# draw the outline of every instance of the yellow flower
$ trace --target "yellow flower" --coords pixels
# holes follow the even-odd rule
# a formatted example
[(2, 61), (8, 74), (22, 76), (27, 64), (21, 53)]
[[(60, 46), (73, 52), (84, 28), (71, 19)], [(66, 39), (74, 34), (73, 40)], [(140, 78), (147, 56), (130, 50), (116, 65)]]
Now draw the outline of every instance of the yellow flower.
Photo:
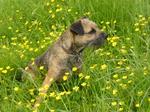
[(51, 2), (54, 2), (56, 0), (51, 0)]
[(11, 68), (10, 71), (13, 71), (14, 69), (15, 68)]
[(25, 67), (25, 70), (28, 70), (28, 67)]
[(134, 75), (133, 71), (130, 75), (129, 73), (129, 76), (134, 76)]
[(48, 2), (45, 4), (48, 6), (51, 4)]
[(21, 60), (24, 56), (22, 53), (20, 56)]
[(10, 69), (10, 66), (7, 66), (6, 69)]
[[(43, 87), (39, 88), (39, 92), (41, 92), (48, 89), (49, 87), (50, 86), (46, 85)], [(42, 95), (43, 95), (43, 93), (39, 93)], [(44, 94), (45, 94), (45, 93), (44, 92)]]
[(48, 90), (49, 86), (47, 83), (44, 87), (44, 90)]
[(117, 79), (116, 82), (120, 82), (121, 80), (122, 79)]
[(73, 67), (72, 70), (73, 72), (77, 71), (77, 67)]
[(71, 91), (67, 91), (66, 94), (67, 95), (71, 94)]
[(126, 68), (126, 70), (130, 70), (131, 69), (128, 65)]
[(114, 76), (113, 74), (113, 78), (117, 79), (118, 78), (118, 74), (115, 74)]
[(46, 97), (46, 93), (44, 93), (40, 92), (39, 95), (40, 96)]
[(34, 112), (38, 112), (36, 108), (35, 110), (31, 111)]
[(132, 83), (132, 80), (130, 80), (129, 79), (128, 84)]
[(61, 96), (65, 95), (66, 91), (62, 91), (64, 92), (60, 92), (59, 95)]
[(114, 95), (116, 95), (118, 91), (117, 89), (114, 89), (112, 93)]
[(112, 42), (117, 40), (121, 37), (115, 36), (114, 36), (111, 38), (110, 39)]
[(38, 69), (43, 70), (44, 68), (44, 66), (40, 66), (40, 68)]
[(112, 46), (115, 47), (117, 44), (117, 42), (112, 42)]
[(18, 31), (20, 30), (16, 30), (16, 33), (20, 32)]
[(31, 99), (30, 102), (34, 103), (35, 101), (35, 99)]
[(52, 12), (52, 10), (49, 10), (50, 15)]
[(54, 18), (55, 18), (55, 14), (52, 14), (51, 17)]
[(102, 24), (105, 22), (103, 21), (99, 22)]
[(121, 107), (120, 106), (119, 111), (123, 111), (123, 107)]
[(122, 65), (123, 63), (123, 61), (119, 61), (118, 64), (118, 65)]
[(68, 12), (71, 12), (71, 9), (68, 9)]
[[(31, 64), (31, 65), (35, 65), (35, 64), (34, 60)], [(33, 60), (35, 59), (30, 59)]]
[(52, 78), (50, 78), (50, 82), (54, 81), (54, 79)]
[(134, 26), (139, 26), (139, 23), (135, 23)]
[(150, 96), (148, 99), (148, 102), (150, 102)]
[(79, 89), (79, 88), (80, 87), (76, 86), (72, 88), (74, 89), (73, 90), (77, 92)]
[(2, 73), (6, 74), (7, 72), (7, 70), (2, 70)]
[(7, 28), (10, 30), (13, 28), (10, 26)]
[(137, 32), (141, 29), (138, 28), (136, 28), (135, 31)]
[(112, 106), (116, 106), (117, 104), (117, 102), (115, 101), (111, 103)]
[(127, 50), (122, 48), (122, 49), (119, 50), (124, 54), (127, 54)]
[(106, 86), (106, 90), (109, 90), (111, 87), (112, 86)]
[(60, 100), (61, 98), (61, 96), (59, 94), (57, 97), (56, 95), (56, 100)]
[(120, 105), (124, 105), (125, 104), (124, 101), (120, 101), (119, 104)]
[(55, 92), (52, 92), (52, 94), (51, 92), (49, 96), (51, 97), (55, 97), (56, 96)]
[(34, 89), (29, 89), (29, 93), (32, 95), (34, 95)]
[(7, 48), (6, 45), (3, 45), (2, 48), (5, 48), (3, 49)]
[(122, 79), (127, 79), (127, 76), (123, 76)]
[(83, 85), (83, 87), (87, 85), (86, 81), (85, 83), (84, 81), (81, 85), (82, 87)]
[(101, 30), (102, 32), (105, 31), (106, 27), (107, 26), (103, 26)]
[(4, 68), (0, 68), (0, 71), (4, 70), (2, 69)]
[(64, 75), (63, 78), (64, 82), (65, 81), (68, 79), (68, 75)]
[(97, 65), (98, 64), (95, 64), (89, 68), (94, 69)]
[(33, 48), (29, 48), (29, 51), (33, 51)]
[(50, 112), (55, 112), (55, 110), (53, 109), (51, 109)]
[(37, 103), (36, 102), (35, 107), (39, 107), (40, 105), (41, 104)]
[(23, 103), (20, 101), (16, 104), (21, 105)]
[(37, 52), (38, 51), (37, 47), (35, 50), (34, 48), (34, 52)]
[[(26, 21), (25, 24), (26, 25), (30, 22)], [(24, 38), (24, 40), (25, 40), (25, 39)]]
[(4, 97), (4, 100), (7, 100), (8, 98), (9, 97)]
[(7, 37), (4, 35), (1, 37), (4, 39)]
[(142, 18), (143, 16), (144, 15), (139, 15), (139, 18)]
[(138, 91), (137, 95), (140, 96), (141, 96), (145, 93), (142, 91)]
[(81, 80), (84, 76), (83, 73), (79, 73), (79, 77)]
[(107, 66), (108, 65), (104, 64), (102, 65), (101, 66), (102, 71), (103, 70), (107, 68)]
[(140, 106), (140, 104), (138, 103), (134, 105), (136, 106), (135, 107), (139, 108)]
[(124, 89), (128, 88), (127, 87), (127, 84), (123, 84), (122, 87)]
[(56, 30), (56, 26), (54, 25), (53, 25), (50, 27), (54, 30)]
[(114, 25), (117, 21), (115, 20), (113, 21)]
[(86, 80), (90, 79), (90, 76), (88, 75), (86, 76), (85, 77)]
[(106, 22), (107, 25), (111, 24), (109, 23), (111, 22)]
[(69, 72), (65, 72), (65, 75), (69, 75)]
[(16, 91), (19, 91), (19, 87), (15, 87), (14, 90), (14, 91), (18, 92)]
[(108, 56), (112, 54), (109, 52), (106, 53), (107, 57)]
[(27, 108), (31, 108), (31, 104), (29, 103), (27, 103), (26, 106)]

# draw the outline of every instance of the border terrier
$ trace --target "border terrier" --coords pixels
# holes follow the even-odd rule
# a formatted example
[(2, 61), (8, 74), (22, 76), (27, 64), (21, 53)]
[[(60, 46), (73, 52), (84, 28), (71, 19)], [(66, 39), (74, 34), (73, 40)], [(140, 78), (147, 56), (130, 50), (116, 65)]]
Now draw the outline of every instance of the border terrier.
[[(38, 93), (41, 94), (46, 94), (48, 89), (52, 83), (52, 81), (56, 81), (61, 79), (65, 73), (67, 71), (71, 71), (73, 66), (75, 66), (80, 70), (82, 66), (82, 53), (85, 48), (89, 46), (98, 46), (98, 47), (102, 45), (107, 37), (107, 34), (101, 31), (96, 24), (92, 21), (85, 17), (83, 18), (82, 18), (73, 23), (60, 37), (47, 51), (40, 56), (35, 59), (33, 65), (31, 64), (27, 67), (26, 72), (27, 72), (32, 75), (30, 76), (33, 78), (34, 78), (37, 71), (37, 68), (41, 66), (44, 66), (44, 69), (48, 71), (41, 88), (43, 89)], [(38, 96), (34, 105), (34, 109), (35, 108), (41, 103), (43, 98), (42, 95), (40, 96)]]

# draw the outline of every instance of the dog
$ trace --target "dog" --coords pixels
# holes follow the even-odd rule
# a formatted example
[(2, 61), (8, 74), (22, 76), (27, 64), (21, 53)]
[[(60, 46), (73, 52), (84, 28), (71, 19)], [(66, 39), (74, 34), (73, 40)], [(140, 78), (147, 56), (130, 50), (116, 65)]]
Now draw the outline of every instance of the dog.
[[(46, 94), (48, 89), (54, 80), (55, 81), (62, 79), (62, 78), (66, 71), (71, 71), (74, 66), (78, 68), (80, 70), (82, 66), (82, 53), (85, 48), (89, 46), (95, 46), (99, 47), (103, 44), (107, 37), (107, 34), (101, 31), (96, 24), (92, 21), (85, 17), (78, 20), (72, 24), (71, 25), (60, 37), (47, 51), (40, 56), (35, 59), (33, 63), (29, 65), (26, 69), (26, 72), (30, 73), (32, 78), (36, 77), (37, 69), (38, 67), (43, 66), (45, 70), (47, 70), (48, 71), (46, 76), (41, 87), (43, 89), (39, 91), (39, 94)], [(39, 95), (36, 100), (35, 105), (34, 103), (34, 108), (37, 108), (42, 101), (43, 99), (42, 95)]]

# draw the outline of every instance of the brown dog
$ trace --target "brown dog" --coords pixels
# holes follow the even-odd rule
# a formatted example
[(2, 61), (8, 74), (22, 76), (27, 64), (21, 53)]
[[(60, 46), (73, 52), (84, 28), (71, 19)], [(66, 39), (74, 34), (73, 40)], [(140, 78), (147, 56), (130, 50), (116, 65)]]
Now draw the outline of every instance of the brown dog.
[(46, 94), (47, 91), (52, 82), (58, 80), (62, 78), (66, 71), (71, 71), (73, 66), (75, 66), (79, 69), (81, 69), (82, 62), (81, 57), (82, 51), (88, 46), (93, 46), (91, 45), (98, 46), (99, 46), (104, 43), (105, 38), (106, 40), (107, 35), (99, 29), (95, 23), (86, 18), (82, 18), (71, 25), (60, 37), (54, 44), (51, 48), (50, 48), (43, 54), (39, 57), (35, 59), (34, 64), (30, 64), (26, 70), (28, 72), (30, 72), (31, 76), (34, 77), (37, 71), (37, 68), (41, 66), (45, 66), (44, 67), (48, 72), (43, 82), (41, 91), (40, 92), (41, 96), (37, 97), (34, 107), (36, 108), (41, 102), (43, 98), (42, 95)]

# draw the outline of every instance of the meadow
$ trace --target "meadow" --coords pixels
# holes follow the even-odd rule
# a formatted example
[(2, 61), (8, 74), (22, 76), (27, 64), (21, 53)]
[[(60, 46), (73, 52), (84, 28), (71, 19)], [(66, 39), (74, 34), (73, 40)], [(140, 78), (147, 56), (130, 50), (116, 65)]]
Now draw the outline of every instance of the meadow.
[[(0, 0), (0, 112), (37, 112), (35, 111), (44, 112), (150, 112), (150, 0)], [(56, 41), (63, 31), (73, 22), (83, 16), (87, 16), (92, 20), (96, 22), (101, 29), (110, 34), (105, 45), (93, 52), (90, 48), (84, 51), (84, 63), (82, 73), (76, 73), (76, 68), (72, 68), (73, 74), (72, 78), (68, 78), (68, 74), (67, 72), (63, 78), (63, 82), (59, 84), (54, 84), (50, 87), (43, 103), (39, 106), (39, 110), (32, 110), (32, 105), (35, 101), (37, 95), (45, 73), (42, 66), (39, 68), (41, 71), (41, 75), (37, 77), (37, 79), (33, 81), (27, 80), (22, 82), (21, 77), (22, 74), (21, 69), (25, 68), (29, 62), (42, 53), (47, 49), (49, 45)]]

